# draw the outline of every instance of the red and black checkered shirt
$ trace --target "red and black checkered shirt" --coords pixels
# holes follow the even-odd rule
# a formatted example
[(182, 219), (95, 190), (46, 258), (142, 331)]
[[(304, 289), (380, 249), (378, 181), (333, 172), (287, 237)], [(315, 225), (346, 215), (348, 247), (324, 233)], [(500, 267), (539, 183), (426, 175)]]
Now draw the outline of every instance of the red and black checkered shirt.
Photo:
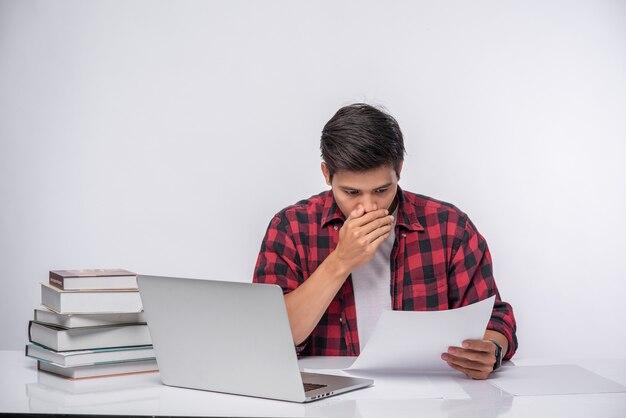
[[(396, 237), (390, 258), (390, 294), (393, 310), (413, 311), (444, 310), (461, 307), (497, 295), (488, 329), (498, 331), (508, 339), (509, 349), (505, 359), (511, 358), (517, 349), (516, 324), (512, 307), (500, 299), (492, 271), (492, 261), (486, 242), (466, 215), (453, 205), (424, 196), (404, 191), (398, 187), (398, 206), (395, 229)], [(273, 217), (263, 240), (254, 271), (253, 282), (278, 284), (286, 295), (308, 279), (337, 245), (339, 231), (345, 219), (329, 190), (284, 209)], [(299, 355), (355, 356), (360, 352), (354, 295), (351, 276), (349, 276), (306, 341), (298, 347)]]

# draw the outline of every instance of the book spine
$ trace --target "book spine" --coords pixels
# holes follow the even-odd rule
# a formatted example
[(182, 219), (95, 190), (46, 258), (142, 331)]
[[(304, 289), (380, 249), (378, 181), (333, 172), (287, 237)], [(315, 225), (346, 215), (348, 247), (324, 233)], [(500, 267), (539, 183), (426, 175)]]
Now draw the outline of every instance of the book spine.
[(49, 273), (49, 284), (61, 289), (65, 288), (64, 287), (64, 280), (63, 276), (60, 275), (51, 271)]
[(28, 334), (29, 342), (33, 343), (32, 339), (31, 334), (31, 329), (33, 322), (34, 321), (29, 321), (28, 330)]

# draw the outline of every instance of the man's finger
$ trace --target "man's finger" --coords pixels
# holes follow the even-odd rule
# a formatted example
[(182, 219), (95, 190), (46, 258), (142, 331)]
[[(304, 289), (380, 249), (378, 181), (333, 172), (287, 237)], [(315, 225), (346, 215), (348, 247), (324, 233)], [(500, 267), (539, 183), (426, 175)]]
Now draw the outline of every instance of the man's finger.
[(490, 341), (480, 340), (465, 340), (462, 344), (463, 348), (472, 350), (485, 352), (495, 354), (496, 348), (494, 343)]
[(491, 364), (495, 363), (495, 354), (480, 351), (470, 350), (457, 347), (449, 347), (448, 353), (456, 356), (483, 363), (487, 364)]
[(478, 380), (483, 380), (488, 378), (490, 374), (489, 372), (481, 372), (464, 368), (460, 366), (448, 362), (448, 365), (453, 368), (461, 372), (467, 376), (467, 377)]
[(368, 245), (368, 249), (371, 249), (372, 252), (375, 252), (382, 242), (383, 242), (387, 239), (390, 234), (391, 233), (387, 232), (377, 238)]
[(364, 212), (364, 208), (363, 206), (359, 204), (349, 215), (345, 222), (347, 223), (348, 221), (353, 220), (362, 216), (363, 216)]
[(454, 369), (455, 369), (466, 375), (467, 377), (471, 377), (470, 374), (469, 370), (450, 362), (447, 362), (448, 365)]
[(391, 230), (392, 229), (392, 225), (391, 224), (387, 224), (377, 228), (365, 236), (365, 240), (366, 239), (368, 243), (372, 243), (382, 235), (388, 234)]
[(388, 215), (387, 209), (380, 209), (375, 211), (369, 212), (357, 218), (352, 218), (351, 223), (355, 226), (359, 227), (369, 223), (378, 218), (384, 217), (384, 216)]
[(442, 355), (442, 359), (448, 362), (453, 363), (464, 368), (481, 372), (491, 372), (493, 369), (493, 365), (483, 363), (466, 359), (445, 353)]
[(370, 233), (380, 228), (393, 222), (394, 217), (390, 215), (384, 217), (378, 218), (360, 227), (361, 232), (366, 236)]

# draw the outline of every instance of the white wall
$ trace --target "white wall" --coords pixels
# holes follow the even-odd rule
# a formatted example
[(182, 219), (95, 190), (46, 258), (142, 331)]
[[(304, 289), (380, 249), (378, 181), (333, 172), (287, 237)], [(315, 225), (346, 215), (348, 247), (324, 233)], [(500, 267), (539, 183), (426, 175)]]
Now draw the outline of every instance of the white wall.
[(519, 327), (520, 356), (623, 356), (626, 342), (625, 273), (626, 3), (622, 1), (564, 1), (244, 2), (6, 1), (0, 1), (0, 316), (2, 323), (0, 349), (20, 349), (26, 341), (26, 325), (39, 298), (38, 282), (46, 280), (48, 270), (58, 268), (123, 267), (145, 273), (247, 281), (251, 276), (260, 242), (272, 214), (287, 205), (325, 189), (319, 169), (319, 137), (322, 126), (340, 106), (357, 100), (384, 105), (400, 121), (408, 150), (402, 187), (452, 202), (468, 213), (491, 245), (497, 282), (503, 297), (514, 305)]

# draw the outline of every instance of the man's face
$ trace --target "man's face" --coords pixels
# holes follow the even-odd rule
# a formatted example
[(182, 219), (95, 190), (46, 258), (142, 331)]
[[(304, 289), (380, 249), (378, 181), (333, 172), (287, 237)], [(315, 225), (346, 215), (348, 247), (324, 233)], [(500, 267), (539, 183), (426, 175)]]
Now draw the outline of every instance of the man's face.
[(398, 181), (398, 177), (393, 167), (385, 165), (365, 172), (343, 171), (336, 172), (333, 176), (331, 183), (328, 168), (325, 163), (322, 163), (322, 171), (327, 183), (332, 186), (334, 198), (343, 214), (348, 217), (353, 210), (359, 205), (363, 206), (366, 212), (384, 208), (389, 209), (393, 202), (396, 195)]

